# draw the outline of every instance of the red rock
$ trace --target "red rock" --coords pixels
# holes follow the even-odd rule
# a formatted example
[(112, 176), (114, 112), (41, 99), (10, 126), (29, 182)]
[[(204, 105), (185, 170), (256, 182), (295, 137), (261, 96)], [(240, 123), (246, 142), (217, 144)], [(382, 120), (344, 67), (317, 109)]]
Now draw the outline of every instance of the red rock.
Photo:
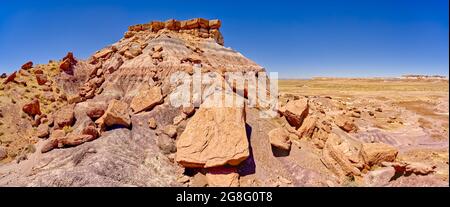
[(42, 69), (36, 69), (34, 72), (35, 75), (42, 74), (44, 74)]
[[(188, 122), (184, 131), (177, 140), (176, 162), (186, 167), (200, 167), (205, 168), (221, 166), (228, 164), (234, 166), (238, 165), (243, 161), (249, 157), (249, 145), (246, 132), (245, 123), (245, 111), (244, 107), (207, 107), (215, 105), (212, 99), (207, 99), (200, 107), (200, 108)], [(237, 100), (240, 97), (234, 96)]]
[(38, 83), (38, 85), (44, 85), (47, 81), (47, 76), (42, 74), (37, 74), (36, 77), (36, 79)]
[(359, 129), (358, 128), (351, 119), (345, 116), (341, 115), (336, 117), (335, 117), (334, 121), (336, 125), (346, 132), (355, 132)]
[(10, 82), (15, 81), (13, 80), (17, 77), (16, 76), (17, 71), (15, 71), (10, 75), (9, 75), (5, 81), (4, 80), (3, 84), (6, 84)]
[(77, 61), (74, 57), (72, 52), (68, 52), (68, 53), (63, 59), (63, 60), (60, 65), (60, 69), (65, 72), (67, 73), (71, 73), (72, 72), (72, 68), (77, 62)]
[(89, 108), (86, 112), (86, 115), (92, 119), (95, 120), (101, 117), (105, 112), (105, 110), (101, 107), (93, 107)]
[(34, 62), (30, 61), (28, 62), (23, 65), (22, 66), (21, 68), (25, 70), (31, 69), (33, 67), (33, 63)]
[(40, 104), (38, 100), (36, 99), (33, 100), (33, 101), (29, 103), (24, 105), (22, 109), (24, 112), (33, 117), (36, 115), (40, 115), (41, 113), (40, 108)]
[(92, 139), (95, 139), (99, 137), (99, 133), (97, 129), (93, 126), (88, 126), (83, 129), (82, 134), (86, 135), (90, 135), (94, 138)]
[(305, 118), (302, 124), (298, 130), (297, 129), (299, 138), (306, 137), (311, 138), (313, 134), (316, 127), (317, 117), (311, 116), (309, 116)]

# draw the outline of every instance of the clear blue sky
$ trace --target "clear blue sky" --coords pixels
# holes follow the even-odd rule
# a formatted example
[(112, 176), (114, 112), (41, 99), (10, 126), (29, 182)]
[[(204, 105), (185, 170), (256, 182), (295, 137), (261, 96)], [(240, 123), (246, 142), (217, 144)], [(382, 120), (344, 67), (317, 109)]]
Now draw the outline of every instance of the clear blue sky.
[(235, 49), (269, 70), (279, 72), (282, 78), (302, 78), (316, 76), (395, 76), (407, 73), (448, 75), (449, 61), (449, 0), (360, 0), (348, 1), (344, 0), (286, 1), (279, 0), (270, 2), (258, 1), (202, 1), (161, 1), (105, 0), (93, 1), (87, 0), (41, 1), (14, 1), (0, 0), (0, 72), (10, 72), (17, 69), (29, 59), (37, 63), (45, 63), (49, 60), (62, 58), (67, 51), (73, 51), (78, 58), (85, 58), (97, 50), (120, 39), (129, 25), (148, 22), (152, 20), (165, 20), (170, 18), (185, 19), (196, 17), (217, 18), (222, 19), (222, 32), (225, 38), (225, 45)]

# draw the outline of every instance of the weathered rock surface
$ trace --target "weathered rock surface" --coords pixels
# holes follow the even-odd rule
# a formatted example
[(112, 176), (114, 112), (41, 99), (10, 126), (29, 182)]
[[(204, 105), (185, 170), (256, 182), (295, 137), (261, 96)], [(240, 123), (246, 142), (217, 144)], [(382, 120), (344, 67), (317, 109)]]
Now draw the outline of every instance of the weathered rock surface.
[(32, 68), (33, 67), (33, 63), (34, 62), (30, 61), (26, 63), (21, 66), (21, 69), (27, 70)]
[(299, 100), (295, 100), (286, 104), (285, 109), (283, 115), (285, 116), (287, 121), (289, 122), (291, 126), (293, 126), (297, 128), (301, 126), (304, 120), (308, 114), (309, 108), (308, 103), (308, 99), (303, 99)]
[(73, 125), (75, 121), (74, 112), (73, 106), (71, 106), (69, 105), (56, 112), (54, 116), (54, 122), (55, 124), (58, 128), (69, 127)]
[(208, 184), (209, 187), (239, 187), (239, 175), (236, 168), (228, 167), (216, 167), (214, 168), (208, 168), (207, 171), (206, 176), (206, 180)]
[(128, 105), (124, 102), (117, 100), (112, 100), (103, 116), (96, 120), (95, 123), (101, 128), (115, 126), (115, 125), (129, 127), (131, 123), (131, 121), (128, 109)]
[(246, 134), (245, 121), (245, 109), (242, 107), (201, 107), (189, 121), (184, 132), (180, 136), (177, 142), (177, 148), (176, 161), (180, 164), (186, 167), (200, 167), (207, 168), (221, 166), (228, 164), (233, 166), (237, 165), (246, 159), (249, 155), (249, 146)]
[(153, 88), (148, 88), (141, 90), (139, 94), (136, 97), (135, 96), (131, 102), (130, 107), (133, 111), (134, 113), (138, 113), (143, 111), (146, 110), (150, 110), (155, 106), (161, 103), (163, 98), (161, 92), (161, 88), (159, 87), (151, 87)]
[(398, 152), (399, 151), (395, 148), (387, 144), (381, 143), (364, 143), (363, 145), (362, 143), (361, 155), (365, 163), (370, 166), (378, 165), (382, 163), (383, 162), (391, 162), (395, 160), (397, 156)]
[(289, 133), (283, 128), (277, 128), (275, 129), (274, 129), (268, 133), (269, 139), (270, 142), (273, 147), (279, 148), (283, 150), (289, 151), (291, 147), (291, 143), (292, 144), (289, 138)]
[(339, 116), (335, 117), (335, 124), (343, 130), (347, 132), (355, 132), (359, 129), (357, 127), (351, 119), (347, 117), (340, 115), (342, 116)]
[(346, 142), (341, 138), (335, 134), (331, 134), (328, 138), (322, 151), (322, 161), (328, 169), (340, 178), (350, 177), (355, 176), (361, 175), (360, 170), (354, 166), (349, 158), (344, 152), (348, 151), (348, 146)]
[(40, 124), (36, 130), (36, 136), (40, 138), (44, 138), (49, 136), (49, 128), (47, 124), (41, 124), (41, 126)]

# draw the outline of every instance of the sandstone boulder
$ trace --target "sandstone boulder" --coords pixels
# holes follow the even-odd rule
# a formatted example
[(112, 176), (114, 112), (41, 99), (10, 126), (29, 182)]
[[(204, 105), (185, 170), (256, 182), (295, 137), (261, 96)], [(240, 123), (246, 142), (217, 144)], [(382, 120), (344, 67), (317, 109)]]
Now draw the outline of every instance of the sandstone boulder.
[(392, 162), (396, 159), (398, 152), (398, 150), (394, 147), (390, 145), (383, 143), (363, 143), (362, 146), (361, 151), (361, 155), (364, 161), (368, 166), (372, 166), (381, 164), (383, 162)]
[(82, 134), (85, 135), (90, 135), (94, 138), (92, 139), (95, 139), (99, 137), (99, 133), (97, 129), (96, 130), (95, 126), (89, 125), (90, 126), (86, 126), (82, 131)]
[(44, 138), (49, 136), (49, 128), (47, 124), (42, 124), (40, 125), (39, 125), (36, 131), (36, 136), (39, 138)]
[(128, 104), (124, 102), (117, 100), (113, 99), (110, 103), (106, 111), (103, 116), (96, 120), (95, 123), (103, 129), (104, 127), (109, 126), (116, 126), (114, 125), (129, 127), (131, 123), (130, 114), (129, 116), (128, 108)]
[(206, 176), (206, 180), (208, 184), (209, 187), (239, 187), (239, 175), (236, 168), (230, 167), (216, 167), (214, 168), (208, 168), (207, 171)]
[(62, 128), (66, 126), (71, 126), (74, 124), (75, 120), (74, 114), (74, 110), (73, 106), (69, 106), (71, 105), (64, 107), (55, 113), (54, 118), (54, 122), (57, 128)]
[(31, 61), (28, 62), (22, 65), (21, 69), (27, 70), (32, 68), (33, 66), (33, 62)]
[(313, 134), (316, 127), (316, 123), (318, 120), (318, 118), (314, 116), (309, 116), (305, 118), (302, 124), (298, 130), (297, 129), (298, 133), (299, 138), (305, 137), (310, 138), (311, 138)]
[(40, 108), (40, 104), (38, 100), (36, 99), (35, 99), (29, 103), (24, 105), (22, 109), (24, 112), (33, 117), (36, 115), (40, 115), (41, 113)]
[(272, 130), (268, 133), (270, 144), (274, 147), (280, 148), (280, 149), (289, 151), (292, 143), (289, 138), (289, 133), (283, 128), (277, 128)]
[(213, 20), (209, 20), (209, 28), (212, 29), (219, 29), (221, 26), (221, 21), (217, 19)]
[(146, 110), (150, 110), (157, 105), (161, 103), (162, 103), (163, 99), (161, 92), (161, 88), (159, 87), (150, 87), (152, 88), (148, 88), (141, 90), (139, 94), (132, 99), (130, 106), (134, 113), (138, 113), (143, 111)]
[(189, 117), (192, 116), (195, 112), (195, 108), (192, 106), (188, 106), (190, 107), (183, 107), (183, 109), (182, 109), (184, 114), (187, 114), (185, 115)]
[(337, 126), (346, 132), (355, 132), (359, 129), (358, 128), (354, 123), (353, 120), (343, 115), (341, 115), (336, 117), (335, 117), (334, 121)]
[(38, 83), (38, 85), (44, 85), (47, 81), (47, 76), (46, 76), (42, 74), (36, 74), (36, 79)]
[(284, 114), (283, 114), (286, 118), (290, 125), (295, 127), (297, 128), (301, 126), (309, 111), (308, 100), (309, 99), (304, 98), (303, 99), (291, 101), (286, 104)]
[(220, 107), (212, 105), (207, 99), (200, 107), (200, 108), (187, 124), (186, 128), (177, 141), (177, 147), (176, 162), (186, 167), (203, 167), (205, 168), (221, 166), (228, 164), (233, 166), (237, 165), (249, 157), (249, 145), (246, 133), (245, 120), (245, 107)]
[(86, 115), (93, 120), (96, 120), (102, 116), (105, 112), (104, 108), (100, 106), (92, 106), (88, 108), (86, 112)]

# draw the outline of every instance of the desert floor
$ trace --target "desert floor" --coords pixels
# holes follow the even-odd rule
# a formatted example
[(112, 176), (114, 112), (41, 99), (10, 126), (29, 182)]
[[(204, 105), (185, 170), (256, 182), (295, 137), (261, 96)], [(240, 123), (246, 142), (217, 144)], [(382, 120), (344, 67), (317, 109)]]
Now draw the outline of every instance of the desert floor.
[[(418, 162), (423, 162), (435, 165), (437, 171), (436, 175), (442, 179), (448, 181), (448, 175), (449, 117), (449, 80), (412, 80), (390, 79), (357, 79), (345, 78), (339, 79), (325, 78), (323, 79), (295, 80), (279, 80), (279, 90), (281, 98), (295, 96), (326, 97), (334, 100), (330, 103), (338, 107), (338, 111), (361, 110), (361, 116), (355, 120), (361, 130), (351, 136), (364, 142), (385, 142), (400, 149), (399, 155), (400, 159)], [(377, 109), (383, 113), (376, 113)], [(372, 114), (367, 116), (366, 112)]]

